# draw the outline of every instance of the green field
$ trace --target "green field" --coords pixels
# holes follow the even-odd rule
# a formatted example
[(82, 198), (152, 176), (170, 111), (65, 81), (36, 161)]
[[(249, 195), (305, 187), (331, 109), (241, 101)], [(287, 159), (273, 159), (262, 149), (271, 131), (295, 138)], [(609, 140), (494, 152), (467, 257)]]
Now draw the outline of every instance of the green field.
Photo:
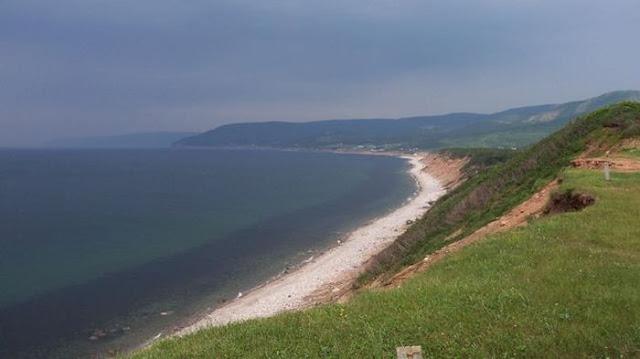
[(493, 236), (450, 257), (409, 281), (400, 289), (384, 291), (365, 291), (346, 305), (329, 305), (314, 309), (202, 331), (180, 340), (168, 340), (133, 356), (137, 358), (170, 357), (271, 357), (275, 358), (336, 357), (393, 357), (397, 345), (421, 345), (427, 356), (513, 357), (517, 356), (552, 357), (624, 357), (640, 355), (640, 217), (640, 174), (614, 174), (611, 182), (605, 183), (598, 172), (571, 170), (565, 172), (562, 187), (592, 194), (597, 198), (596, 204), (582, 211), (552, 216), (533, 221), (529, 226)]

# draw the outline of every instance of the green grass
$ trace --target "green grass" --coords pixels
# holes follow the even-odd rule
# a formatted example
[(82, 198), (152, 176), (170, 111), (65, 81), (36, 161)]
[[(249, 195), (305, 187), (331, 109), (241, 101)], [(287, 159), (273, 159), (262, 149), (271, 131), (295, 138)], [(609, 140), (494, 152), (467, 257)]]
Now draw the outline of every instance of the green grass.
[(463, 172), (469, 176), (488, 169), (494, 166), (501, 164), (514, 157), (518, 152), (517, 150), (493, 148), (466, 148), (447, 148), (439, 151), (440, 154), (457, 158), (467, 158), (470, 160), (463, 169)]
[(481, 163), (491, 163), (497, 157), (497, 164), (480, 171), (458, 187), (439, 199), (427, 213), (391, 245), (374, 258), (368, 271), (359, 278), (358, 285), (369, 282), (372, 278), (388, 275), (407, 265), (420, 261), (425, 255), (434, 251), (455, 240), (459, 239), (492, 221), (529, 197), (550, 181), (579, 154), (589, 147), (598, 148), (608, 148), (635, 131), (628, 131), (640, 125), (640, 103), (623, 103), (602, 109), (575, 120), (562, 129), (525, 150), (513, 151), (507, 156), (503, 153), (484, 153), (471, 151), (472, 158), (477, 155)]
[(623, 150), (622, 154), (629, 157), (634, 158), (640, 158), (640, 148), (631, 148)]
[(428, 357), (615, 357), (640, 356), (640, 220), (640, 174), (613, 174), (612, 182), (604, 182), (597, 171), (569, 170), (563, 174), (563, 189), (573, 188), (596, 196), (598, 202), (582, 211), (542, 218), (525, 227), (492, 236), (451, 256), (410, 280), (402, 288), (386, 291), (366, 291), (345, 305), (329, 305), (309, 310), (202, 331), (182, 339), (164, 341), (138, 354), (134, 358), (238, 357), (293, 358), (394, 357), (395, 346), (420, 344)]

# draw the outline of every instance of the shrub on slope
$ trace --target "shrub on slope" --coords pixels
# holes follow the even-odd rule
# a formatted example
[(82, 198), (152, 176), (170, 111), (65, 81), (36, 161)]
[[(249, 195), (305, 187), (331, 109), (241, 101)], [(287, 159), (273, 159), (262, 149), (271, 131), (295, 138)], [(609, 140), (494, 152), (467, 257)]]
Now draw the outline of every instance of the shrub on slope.
[(602, 152), (624, 138), (635, 136), (640, 123), (640, 103), (625, 102), (620, 104), (608, 107), (576, 119), (560, 130), (532, 146), (517, 153), (505, 163), (497, 165), (471, 178), (448, 194), (442, 197), (426, 215), (373, 260), (368, 272), (360, 278), (361, 283), (386, 272), (394, 272), (399, 267), (419, 261), (427, 254), (443, 246), (447, 243), (460, 239), (500, 216), (530, 196), (555, 177), (561, 169), (569, 165), (572, 158), (588, 149)]

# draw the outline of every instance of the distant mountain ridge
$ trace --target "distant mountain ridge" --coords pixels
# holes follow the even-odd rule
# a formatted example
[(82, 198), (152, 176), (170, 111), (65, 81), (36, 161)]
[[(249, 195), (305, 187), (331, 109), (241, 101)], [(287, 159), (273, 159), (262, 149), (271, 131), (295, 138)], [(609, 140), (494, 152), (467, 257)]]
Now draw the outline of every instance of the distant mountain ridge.
[(396, 119), (364, 119), (330, 120), (298, 123), (290, 122), (272, 122), (242, 123), (225, 125), (197, 135), (184, 138), (176, 142), (175, 146), (207, 146), (216, 147), (245, 146), (288, 148), (318, 148), (322, 149), (363, 148), (403, 149), (412, 148), (431, 149), (447, 147), (519, 147), (531, 144), (563, 126), (576, 116), (587, 113), (602, 107), (624, 101), (640, 101), (640, 91), (614, 91), (594, 98), (560, 104), (552, 104), (515, 108), (491, 114), (458, 113), (430, 116), (421, 116)]
[(104, 136), (81, 137), (61, 139), (57, 139), (44, 145), (48, 147), (65, 148), (162, 148), (171, 147), (173, 143), (183, 138), (198, 134), (194, 132), (148, 132), (146, 133), (135, 133), (122, 135)]

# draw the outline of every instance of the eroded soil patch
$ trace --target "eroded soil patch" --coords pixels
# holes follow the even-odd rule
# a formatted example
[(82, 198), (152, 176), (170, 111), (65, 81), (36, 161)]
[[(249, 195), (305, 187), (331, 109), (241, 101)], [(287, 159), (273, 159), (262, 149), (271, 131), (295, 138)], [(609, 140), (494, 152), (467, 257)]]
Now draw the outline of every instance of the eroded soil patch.
[(579, 211), (595, 203), (596, 199), (592, 195), (578, 192), (573, 189), (569, 189), (564, 191), (553, 192), (550, 197), (549, 202), (544, 210), (544, 214), (552, 214)]

